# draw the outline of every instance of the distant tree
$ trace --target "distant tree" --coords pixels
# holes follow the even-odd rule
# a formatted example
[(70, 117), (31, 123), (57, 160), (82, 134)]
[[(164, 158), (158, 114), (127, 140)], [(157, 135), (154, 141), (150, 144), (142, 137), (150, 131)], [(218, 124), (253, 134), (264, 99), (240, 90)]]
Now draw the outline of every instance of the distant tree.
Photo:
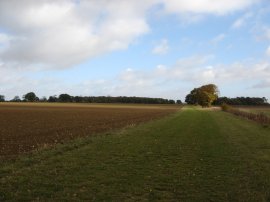
[(26, 94), (23, 96), (23, 99), (28, 102), (34, 102), (39, 100), (35, 93), (34, 92), (30, 92)]
[(0, 95), (0, 102), (5, 102), (5, 96), (4, 95)]
[(139, 97), (132, 97), (120, 96), (116, 97), (108, 96), (96, 96), (98, 97), (90, 96), (73, 96), (66, 94), (60, 94), (58, 98), (55, 94), (55, 96), (49, 96), (48, 101), (49, 102), (67, 102), (86, 103), (127, 103), (150, 104), (175, 104), (175, 101), (161, 98), (157, 98)]
[(177, 100), (176, 103), (178, 104), (182, 104), (182, 101), (181, 100)]
[(57, 102), (58, 101), (58, 97), (57, 99), (56, 95), (52, 96), (49, 96), (48, 101), (49, 102)]
[(185, 102), (188, 104), (193, 104), (191, 105), (198, 104), (198, 100), (197, 96), (199, 88), (198, 90), (198, 88), (194, 88), (185, 98)]
[(201, 106), (205, 106), (209, 107), (218, 97), (219, 91), (217, 86), (213, 84), (210, 84), (202, 86), (199, 88), (199, 92), (198, 96), (199, 96), (198, 102)]
[(175, 104), (175, 100), (168, 100), (168, 104)]
[(198, 104), (202, 106), (203, 107), (210, 107), (213, 102), (218, 98), (218, 92), (219, 94), (218, 88), (216, 85), (212, 84), (207, 84), (209, 85), (204, 85), (198, 88), (194, 88), (186, 97), (185, 101), (189, 104)]
[(21, 100), (19, 96), (16, 96), (10, 101), (15, 102), (21, 102)]
[(72, 102), (72, 97), (68, 94), (60, 94), (59, 97), (59, 101), (62, 102)]
[(83, 97), (79, 96), (75, 96), (73, 100), (78, 103), (84, 102), (83, 101)]
[(216, 100), (215, 100), (213, 104), (218, 105), (224, 104), (235, 105), (249, 105), (260, 106), (264, 106), (269, 105), (266, 98), (265, 97), (259, 98), (261, 97), (240, 97), (232, 98), (224, 97), (220, 97)]
[(46, 96), (44, 96), (38, 101), (43, 102), (47, 102), (47, 100)]
[(260, 98), (262, 99), (264, 104), (268, 104), (268, 100), (264, 97)]

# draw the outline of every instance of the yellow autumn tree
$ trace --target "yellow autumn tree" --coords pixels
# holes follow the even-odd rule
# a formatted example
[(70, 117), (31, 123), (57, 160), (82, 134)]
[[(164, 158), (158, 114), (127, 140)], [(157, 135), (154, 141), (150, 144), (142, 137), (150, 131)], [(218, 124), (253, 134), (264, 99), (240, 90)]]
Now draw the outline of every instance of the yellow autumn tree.
[(214, 84), (206, 84), (208, 85), (204, 85), (198, 88), (193, 89), (190, 94), (189, 93), (186, 97), (186, 102), (189, 104), (198, 104), (202, 106), (203, 107), (210, 107), (213, 102), (218, 98), (219, 91), (217, 86)]

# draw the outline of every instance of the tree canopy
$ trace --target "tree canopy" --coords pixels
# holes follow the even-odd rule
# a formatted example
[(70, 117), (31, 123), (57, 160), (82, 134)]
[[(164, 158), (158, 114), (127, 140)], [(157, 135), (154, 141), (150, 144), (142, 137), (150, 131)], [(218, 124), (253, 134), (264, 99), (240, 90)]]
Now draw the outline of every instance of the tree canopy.
[(66, 94), (61, 94), (57, 97), (58, 96), (50, 96), (48, 100), (48, 102), (67, 102), (86, 103), (119, 103), (146, 104), (175, 104), (175, 101), (161, 98), (157, 98), (139, 97), (131, 97), (121, 96), (117, 97), (107, 96), (73, 96)]
[(15, 102), (21, 102), (21, 100), (19, 96), (16, 96), (10, 101)]
[(218, 98), (219, 90), (218, 92), (218, 87), (214, 84), (206, 84), (208, 85), (204, 85), (198, 88), (195, 88), (186, 96), (185, 101), (188, 104), (198, 104), (202, 106), (203, 107), (208, 107)]
[(34, 92), (30, 92), (26, 94), (23, 96), (23, 99), (28, 102), (32, 102), (40, 100), (39, 99)]
[[(120, 103), (141, 104), (176, 104), (175, 100), (159, 98), (139, 97), (135, 97), (119, 96), (115, 97), (109, 96), (74, 96), (64, 93), (66, 94), (60, 94), (58, 97), (57, 95), (49, 96), (48, 99), (44, 96), (40, 99), (36, 96), (34, 92), (29, 92), (23, 96), (23, 100), (20, 99), (19, 96), (15, 96), (14, 99), (13, 99), (9, 101), (16, 102), (21, 102), (19, 101), (28, 102), (65, 102), (86, 103)], [(181, 100), (177, 100), (177, 104), (182, 104)]]
[(5, 100), (5, 96), (4, 95), (0, 95), (0, 102), (4, 102)]
[(216, 100), (215, 100), (213, 104), (216, 105), (220, 105), (224, 103), (226, 104), (233, 105), (250, 105), (259, 106), (263, 106), (270, 105), (265, 97), (259, 98), (261, 97), (240, 97), (232, 98), (224, 97), (220, 97)]
[(71, 102), (72, 101), (72, 97), (68, 94), (60, 94), (58, 99), (59, 99), (60, 102)]

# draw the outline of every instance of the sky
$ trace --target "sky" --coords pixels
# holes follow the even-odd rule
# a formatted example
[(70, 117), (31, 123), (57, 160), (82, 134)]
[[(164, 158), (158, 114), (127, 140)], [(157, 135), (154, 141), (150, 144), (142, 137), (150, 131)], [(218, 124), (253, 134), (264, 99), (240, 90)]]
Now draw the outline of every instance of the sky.
[(194, 88), (206, 84), (213, 83), (217, 85), (221, 96), (234, 97), (238, 96), (265, 97), (270, 100), (270, 0), (112, 0), (1, 0), (0, 8), (0, 94), (5, 95), (8, 100), (17, 95), (21, 96), (32, 91), (40, 97), (67, 93), (72, 95), (93, 96), (132, 96), (155, 97), (184, 100), (185, 96)]

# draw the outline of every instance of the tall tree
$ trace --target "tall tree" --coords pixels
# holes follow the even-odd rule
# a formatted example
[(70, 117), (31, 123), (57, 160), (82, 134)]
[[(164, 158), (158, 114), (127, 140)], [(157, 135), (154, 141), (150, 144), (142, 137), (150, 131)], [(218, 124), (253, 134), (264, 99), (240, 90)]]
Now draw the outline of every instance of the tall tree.
[(49, 96), (48, 101), (49, 102), (57, 102), (58, 100), (57, 96), (55, 95), (53, 96)]
[(15, 102), (20, 102), (21, 100), (19, 96), (16, 96), (10, 101)]
[(198, 90), (200, 89), (197, 88), (195, 88), (186, 96), (185, 101), (187, 104), (198, 104), (198, 96), (197, 98), (198, 94)]
[(201, 86), (199, 89), (199, 104), (202, 106), (209, 106), (207, 107), (211, 106), (211, 105), (218, 97), (219, 91), (217, 86), (213, 84), (209, 84), (207, 85)]
[(0, 95), (0, 102), (4, 102), (5, 100), (5, 96), (4, 95)]
[(189, 104), (198, 104), (204, 107), (210, 107), (213, 102), (218, 98), (219, 90), (218, 92), (218, 87), (214, 84), (206, 84), (208, 85), (204, 85), (198, 88), (194, 88), (186, 97), (185, 101)]
[(34, 102), (38, 100), (39, 100), (35, 93), (34, 92), (30, 92), (26, 94), (23, 96), (23, 99), (28, 102)]
[(59, 97), (59, 101), (62, 102), (72, 102), (72, 97), (68, 94), (60, 94)]
[(46, 96), (44, 96), (40, 99), (38, 100), (41, 102), (47, 102), (47, 100)]

